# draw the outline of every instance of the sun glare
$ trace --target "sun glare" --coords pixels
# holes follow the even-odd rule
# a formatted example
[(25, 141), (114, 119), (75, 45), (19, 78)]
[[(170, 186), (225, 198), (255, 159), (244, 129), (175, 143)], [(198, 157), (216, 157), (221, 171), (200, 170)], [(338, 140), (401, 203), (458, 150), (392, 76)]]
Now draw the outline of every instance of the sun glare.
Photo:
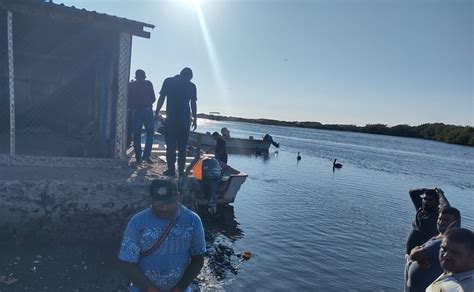
[(185, 0), (185, 2), (187, 2), (189, 4), (193, 5), (197, 7), (199, 7), (201, 3), (201, 0)]

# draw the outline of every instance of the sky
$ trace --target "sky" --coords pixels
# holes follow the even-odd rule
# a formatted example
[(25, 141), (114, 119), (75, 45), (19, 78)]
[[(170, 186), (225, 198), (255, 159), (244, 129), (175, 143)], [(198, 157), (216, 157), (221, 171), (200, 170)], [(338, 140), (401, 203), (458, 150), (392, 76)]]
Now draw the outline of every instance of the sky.
[(198, 88), (198, 113), (219, 112), (223, 115), (251, 118), (265, 118), (290, 121), (315, 121), (327, 123), (365, 125), (371, 123), (416, 125), (432, 122), (474, 126), (473, 68), (474, 64), (473, 31), (474, 0), (446, 0), (441, 1), (417, 0), (235, 0), (53, 0), (55, 2), (128, 18), (156, 25), (151, 32), (151, 39), (133, 37), (131, 79), (136, 69), (143, 68), (158, 93), (165, 78), (179, 73), (182, 68), (191, 67), (194, 73), (193, 81)]

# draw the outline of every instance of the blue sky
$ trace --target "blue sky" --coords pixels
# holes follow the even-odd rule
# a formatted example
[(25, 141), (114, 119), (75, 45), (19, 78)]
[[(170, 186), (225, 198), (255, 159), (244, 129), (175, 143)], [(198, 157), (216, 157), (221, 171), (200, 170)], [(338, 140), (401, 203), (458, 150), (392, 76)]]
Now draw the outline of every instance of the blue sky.
[(460, 125), (474, 125), (473, 69), (473, 1), (446, 0), (442, 1), (414, 0), (407, 1), (371, 0), (322, 1), (280, 0), (202, 0), (197, 4), (191, 0), (144, 1), (134, 0), (67, 0), (62, 3), (154, 24), (151, 39), (133, 38), (132, 73), (138, 68), (144, 69), (158, 92), (164, 78), (177, 74), (186, 65), (193, 69), (198, 90), (198, 112), (218, 111), (225, 115), (245, 117), (364, 125), (368, 123), (401, 124), (415, 125), (427, 122), (441, 122)]

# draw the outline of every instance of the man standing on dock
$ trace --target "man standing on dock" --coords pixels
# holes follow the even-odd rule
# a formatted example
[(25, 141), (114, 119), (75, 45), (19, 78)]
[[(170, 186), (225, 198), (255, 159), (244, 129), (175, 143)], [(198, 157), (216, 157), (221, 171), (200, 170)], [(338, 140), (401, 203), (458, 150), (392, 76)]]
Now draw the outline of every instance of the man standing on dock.
[(168, 178), (155, 180), (151, 183), (150, 192), (153, 201), (150, 207), (134, 215), (129, 221), (125, 230), (119, 254), (124, 271), (133, 284), (130, 291), (144, 291), (149, 292), (168, 291), (175, 292), (190, 291), (189, 286), (199, 273), (204, 263), (204, 254), (206, 250), (203, 225), (199, 216), (185, 207), (178, 203), (178, 187), (176, 181)]
[[(152, 164), (151, 153), (153, 143), (154, 127), (152, 106), (156, 99), (152, 83), (146, 79), (145, 71), (138, 69), (135, 74), (135, 81), (132, 81), (129, 86), (129, 104), (133, 113), (133, 142), (135, 155), (137, 163), (141, 163), (143, 161)], [(145, 126), (146, 134), (146, 138), (145, 147), (142, 156), (141, 141), (142, 127)]]
[(192, 126), (194, 131), (197, 127), (197, 92), (195, 84), (190, 81), (193, 77), (193, 73), (191, 69), (186, 67), (177, 76), (166, 78), (164, 81), (161, 89), (155, 114), (155, 118), (158, 118), (161, 109), (164, 103), (166, 97), (168, 97), (166, 108), (165, 133), (165, 141), (167, 146), (166, 155), (168, 169), (163, 174), (169, 176), (176, 177), (175, 163), (176, 161), (176, 150), (178, 150), (178, 170), (180, 178), (184, 174), (184, 170), (186, 158), (186, 149), (189, 136), (189, 130), (191, 123), (190, 105), (192, 114)]

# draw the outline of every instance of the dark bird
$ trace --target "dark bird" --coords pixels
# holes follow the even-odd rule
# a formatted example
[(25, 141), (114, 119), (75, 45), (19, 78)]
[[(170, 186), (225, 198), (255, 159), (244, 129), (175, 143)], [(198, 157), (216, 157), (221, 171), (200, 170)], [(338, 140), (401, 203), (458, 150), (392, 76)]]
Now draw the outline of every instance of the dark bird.
[(334, 159), (333, 166), (333, 168), (342, 168), (343, 165), (339, 163), (336, 163), (337, 159)]
[(297, 161), (300, 161), (301, 159), (300, 152), (298, 152)]

